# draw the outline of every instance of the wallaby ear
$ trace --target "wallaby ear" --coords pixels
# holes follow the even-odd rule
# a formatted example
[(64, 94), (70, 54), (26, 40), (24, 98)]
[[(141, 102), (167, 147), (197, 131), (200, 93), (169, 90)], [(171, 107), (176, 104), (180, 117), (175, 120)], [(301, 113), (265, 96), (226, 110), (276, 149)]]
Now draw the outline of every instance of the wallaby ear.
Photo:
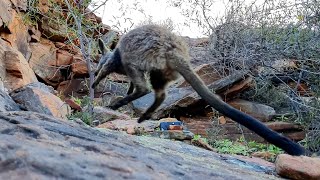
[(98, 41), (98, 45), (102, 54), (102, 55), (106, 54), (107, 50), (102, 39), (99, 38)]

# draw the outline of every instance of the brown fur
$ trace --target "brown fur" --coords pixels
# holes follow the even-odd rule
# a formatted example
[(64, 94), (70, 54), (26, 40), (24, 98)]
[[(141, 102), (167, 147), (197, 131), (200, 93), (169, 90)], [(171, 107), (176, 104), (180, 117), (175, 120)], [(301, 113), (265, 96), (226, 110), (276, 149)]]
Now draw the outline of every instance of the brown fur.
[[(155, 25), (145, 25), (130, 31), (121, 38), (117, 46), (121, 56), (121, 65), (126, 74), (130, 79), (134, 86), (134, 92), (120, 100), (111, 106), (112, 109), (116, 109), (134, 100), (143, 96), (148, 93), (147, 83), (143, 73), (149, 73), (152, 86), (155, 92), (155, 102), (148, 109), (138, 120), (138, 123), (150, 118), (153, 113), (161, 104), (165, 98), (165, 89), (168, 83), (177, 79), (181, 75), (185, 78), (200, 96), (221, 113), (240, 123), (261, 136), (271, 143), (283, 149), (293, 155), (300, 155), (305, 153), (304, 148), (285, 137), (273, 131), (257, 120), (250, 116), (243, 113), (224, 102), (216, 95), (210, 91), (199, 77), (192, 69), (189, 62), (189, 58), (188, 48), (184, 41), (166, 28)], [(109, 67), (107, 62), (102, 68), (98, 75), (96, 80), (93, 85), (94, 88), (106, 73), (102, 72)]]

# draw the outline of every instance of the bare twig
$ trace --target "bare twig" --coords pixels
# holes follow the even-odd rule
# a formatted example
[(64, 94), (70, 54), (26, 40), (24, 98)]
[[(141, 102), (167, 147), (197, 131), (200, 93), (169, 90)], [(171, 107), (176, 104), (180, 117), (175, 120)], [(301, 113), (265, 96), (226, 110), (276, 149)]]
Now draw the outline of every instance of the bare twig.
[[(91, 59), (89, 53), (91, 49), (91, 44), (88, 40), (88, 39), (84, 34), (82, 31), (82, 17), (84, 17), (83, 13), (81, 16), (75, 14), (74, 10), (71, 6), (68, 0), (65, 0), (66, 5), (67, 4), (69, 11), (73, 18), (76, 26), (77, 35), (80, 41), (80, 49), (83, 56), (86, 61), (88, 73), (89, 73), (89, 94), (91, 102), (88, 107), (89, 111), (90, 114), (93, 115), (93, 102), (92, 104), (94, 97), (94, 89), (91, 87), (93, 83), (94, 79), (94, 73), (91, 69)], [(88, 46), (88, 49), (86, 49), (85, 44), (89, 45)]]

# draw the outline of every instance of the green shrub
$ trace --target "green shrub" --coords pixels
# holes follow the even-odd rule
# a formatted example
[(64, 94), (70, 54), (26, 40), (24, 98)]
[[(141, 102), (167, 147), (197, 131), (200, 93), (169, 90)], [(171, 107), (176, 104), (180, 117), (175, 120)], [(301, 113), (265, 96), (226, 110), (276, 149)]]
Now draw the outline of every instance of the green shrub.
[(234, 154), (242, 155), (246, 156), (250, 155), (255, 152), (268, 152), (272, 155), (270, 158), (265, 160), (271, 161), (275, 161), (276, 155), (277, 155), (284, 152), (279, 148), (271, 144), (266, 144), (258, 143), (254, 141), (247, 142), (247, 143), (241, 138), (236, 141), (232, 141), (228, 139), (218, 140), (214, 141), (212, 144), (214, 148), (216, 148), (219, 153)]

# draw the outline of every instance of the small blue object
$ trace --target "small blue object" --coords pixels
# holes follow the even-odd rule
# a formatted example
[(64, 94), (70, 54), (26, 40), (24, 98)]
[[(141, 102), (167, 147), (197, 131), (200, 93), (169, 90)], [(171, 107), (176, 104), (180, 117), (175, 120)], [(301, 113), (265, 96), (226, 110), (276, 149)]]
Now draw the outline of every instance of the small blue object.
[(176, 125), (180, 126), (183, 124), (179, 121), (175, 121), (177, 122), (161, 122), (160, 125), (160, 130), (163, 131), (165, 130), (169, 130), (169, 125)]

